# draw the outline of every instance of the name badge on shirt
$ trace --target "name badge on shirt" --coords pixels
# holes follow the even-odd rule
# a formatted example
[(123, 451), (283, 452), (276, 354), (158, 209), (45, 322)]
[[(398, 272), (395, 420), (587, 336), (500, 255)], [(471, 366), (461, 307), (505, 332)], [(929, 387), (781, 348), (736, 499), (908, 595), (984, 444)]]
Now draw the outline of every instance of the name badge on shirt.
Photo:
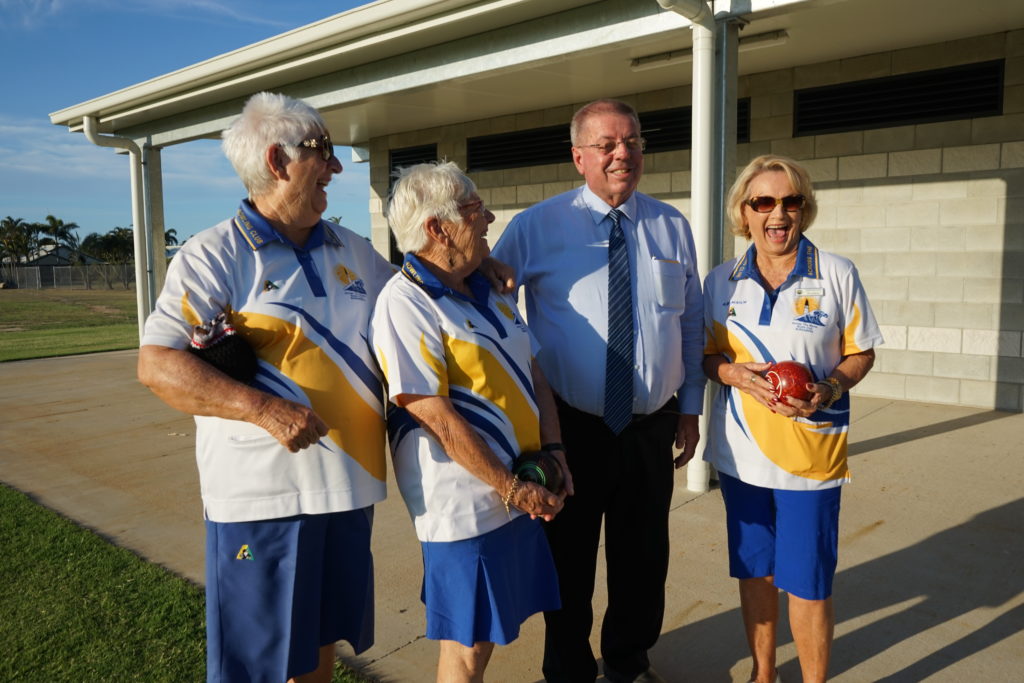
[(825, 292), (824, 288), (818, 287), (820, 288), (798, 288), (795, 290), (795, 294), (797, 297), (808, 296), (812, 296), (819, 297), (823, 296)]

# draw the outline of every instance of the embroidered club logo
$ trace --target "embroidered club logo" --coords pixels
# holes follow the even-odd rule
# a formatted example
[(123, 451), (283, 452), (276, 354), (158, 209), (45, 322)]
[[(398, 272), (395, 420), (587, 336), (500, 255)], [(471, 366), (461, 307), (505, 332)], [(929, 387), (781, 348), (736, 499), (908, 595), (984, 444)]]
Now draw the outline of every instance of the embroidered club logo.
[(496, 306), (501, 313), (508, 319), (513, 321), (515, 320), (515, 316), (513, 312), (509, 306), (503, 302), (497, 302)]
[(352, 271), (343, 265), (339, 264), (335, 270), (335, 273), (338, 279), (345, 287), (345, 292), (353, 299), (365, 300), (367, 295), (363, 281)]
[(734, 317), (738, 314), (737, 313), (735, 308), (730, 306), (728, 310), (727, 317)]
[(241, 545), (241, 547), (236, 556), (235, 560), (245, 560), (254, 561), (254, 557), (252, 553), (248, 544)]
[(804, 323), (821, 327), (825, 327), (825, 320), (829, 317), (828, 314), (820, 310), (812, 310), (799, 317), (795, 318), (795, 322)]
[(263, 291), (267, 292), (279, 289), (279, 286), (269, 279), (264, 281), (263, 287)]
[(476, 326), (467, 318), (465, 321), (465, 326), (467, 330), (472, 330), (476, 329)]

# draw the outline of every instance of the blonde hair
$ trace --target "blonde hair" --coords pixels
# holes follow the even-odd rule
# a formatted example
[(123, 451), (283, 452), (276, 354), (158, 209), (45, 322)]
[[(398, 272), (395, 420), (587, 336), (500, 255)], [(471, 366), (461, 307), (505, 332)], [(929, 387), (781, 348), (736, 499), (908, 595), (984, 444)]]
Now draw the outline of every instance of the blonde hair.
[(797, 162), (787, 157), (775, 155), (761, 155), (750, 161), (737, 178), (730, 190), (726, 202), (726, 212), (731, 225), (731, 233), (751, 240), (750, 230), (744, 219), (743, 206), (749, 198), (748, 193), (750, 185), (760, 173), (777, 171), (785, 173), (795, 192), (806, 198), (801, 214), (799, 230), (802, 235), (809, 227), (817, 215), (817, 206), (809, 173)]

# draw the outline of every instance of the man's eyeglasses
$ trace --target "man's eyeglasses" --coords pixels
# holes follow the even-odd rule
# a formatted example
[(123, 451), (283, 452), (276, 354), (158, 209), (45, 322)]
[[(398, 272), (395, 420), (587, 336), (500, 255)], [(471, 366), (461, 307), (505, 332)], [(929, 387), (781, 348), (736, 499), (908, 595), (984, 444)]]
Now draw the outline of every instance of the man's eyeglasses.
[(646, 139), (642, 137), (632, 137), (619, 140), (610, 140), (600, 143), (577, 145), (578, 148), (592, 148), (597, 150), (604, 154), (612, 154), (621, 142), (629, 152), (642, 151), (646, 148)]
[(804, 195), (789, 195), (789, 196), (778, 198), (767, 196), (759, 196), (751, 198), (745, 202), (755, 211), (759, 213), (771, 213), (777, 205), (781, 204), (784, 211), (791, 213), (799, 211), (804, 207), (805, 199)]
[(296, 146), (299, 146), (319, 151), (321, 156), (324, 161), (329, 161), (334, 155), (334, 147), (328, 135), (324, 134), (316, 137), (300, 141)]

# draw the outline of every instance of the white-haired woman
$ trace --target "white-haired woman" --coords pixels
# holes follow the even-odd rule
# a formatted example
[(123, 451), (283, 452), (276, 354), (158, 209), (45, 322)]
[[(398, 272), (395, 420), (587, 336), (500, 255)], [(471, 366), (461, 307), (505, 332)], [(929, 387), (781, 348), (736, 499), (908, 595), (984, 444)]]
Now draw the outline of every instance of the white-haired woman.
[[(197, 416), (197, 457), (207, 529), (206, 575), (208, 652), (207, 675), (209, 681), (330, 681), (335, 641), (344, 639), (359, 653), (373, 643), (373, 582), (370, 538), (373, 504), (385, 498), (384, 405), (380, 375), (364, 336), (377, 294), (395, 270), (360, 236), (321, 217), (327, 206), (326, 185), (342, 170), (323, 119), (310, 105), (283, 95), (260, 92), (248, 100), (239, 118), (223, 133), (223, 148), (249, 193), (231, 218), (189, 239), (174, 258), (155, 310), (147, 321), (139, 357), (139, 378), (170, 406)], [(206, 324), (222, 315), (259, 358), (254, 377), (234, 377), (187, 351), (194, 325)]]
[[(371, 338), (389, 387), (388, 430), (398, 484), (421, 542), (424, 564), (422, 599), (426, 605), (427, 637), (441, 641), (437, 677), (438, 681), (480, 681), (495, 643), (505, 644), (517, 638), (520, 624), (533, 613), (559, 608), (557, 575), (538, 517), (550, 520), (562, 507), (565, 495), (572, 493), (572, 482), (564, 463), (556, 409), (550, 389), (533, 358), (535, 343), (510, 296), (495, 294), (476, 269), (489, 252), (485, 234), (495, 216), (485, 207), (472, 182), (452, 163), (420, 164), (400, 171), (388, 208), (388, 221), (405, 258), (401, 271), (384, 287), (372, 320)], [(540, 449), (553, 453), (567, 483), (558, 495), (535, 483), (519, 481), (509, 469), (517, 454)]]
[[(808, 172), (791, 158), (761, 155), (750, 162), (734, 183), (726, 203), (734, 233), (754, 242), (743, 255), (710, 271), (704, 288), (707, 337), (704, 366), (707, 377), (723, 385), (710, 410), (706, 459), (718, 469), (725, 504), (731, 576), (739, 579), (742, 614), (753, 659), (751, 680), (757, 683), (779, 682), (775, 661), (779, 590), (789, 593), (789, 618), (805, 683), (826, 680), (834, 626), (832, 583), (837, 564), (838, 523), (841, 485), (849, 481), (846, 454), (850, 391), (873, 367), (874, 348), (883, 341), (856, 269), (849, 260), (817, 249), (804, 235), (818, 211)], [(778, 398), (763, 374), (773, 362), (794, 360), (806, 365), (812, 373), (808, 399)]]

